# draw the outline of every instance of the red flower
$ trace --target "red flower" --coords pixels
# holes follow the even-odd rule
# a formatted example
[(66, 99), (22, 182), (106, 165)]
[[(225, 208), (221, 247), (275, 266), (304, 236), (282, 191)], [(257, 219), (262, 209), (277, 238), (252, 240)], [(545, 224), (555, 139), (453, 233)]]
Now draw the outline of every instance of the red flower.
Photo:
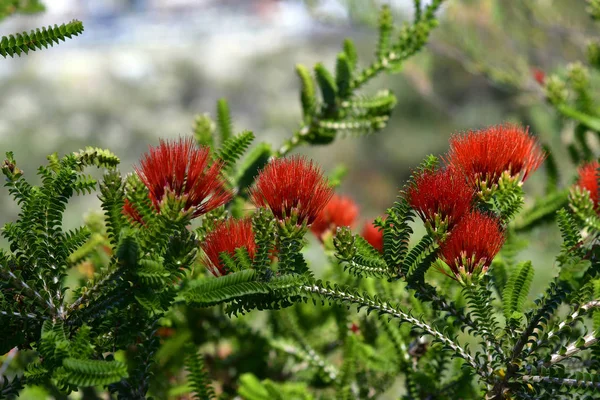
[(305, 158), (296, 156), (288, 158), (276, 159), (269, 163), (259, 174), (253, 187), (250, 191), (251, 199), (257, 207), (268, 207), (279, 220), (284, 220), (296, 214), (298, 224), (305, 223), (311, 225), (334, 194), (319, 168)]
[(130, 219), (139, 223), (143, 225), (144, 223), (142, 218), (138, 211), (135, 208), (131, 202), (127, 199), (125, 199), (123, 207), (122, 212), (125, 215)]
[(594, 205), (594, 209), (598, 212), (600, 210), (599, 201), (599, 188), (598, 181), (600, 178), (598, 171), (600, 165), (597, 160), (592, 162), (587, 163), (579, 167), (578, 170), (579, 177), (577, 185), (580, 189), (589, 191), (591, 199)]
[(544, 85), (546, 76), (545, 72), (541, 69), (537, 67), (533, 67), (531, 70), (533, 77), (539, 85)]
[(486, 272), (495, 256), (500, 250), (505, 240), (504, 233), (497, 219), (479, 212), (472, 212), (462, 218), (451, 231), (448, 238), (440, 246), (440, 257), (449, 267), (454, 276), (448, 275), (459, 282), (470, 281), (472, 276), (476, 278), (481, 274)]
[(214, 276), (223, 276), (228, 273), (219, 256), (223, 251), (231, 256), (235, 256), (235, 250), (242, 247), (246, 248), (251, 259), (253, 259), (256, 251), (256, 247), (251, 219), (246, 219), (238, 220), (234, 219), (230, 219), (216, 226), (215, 229), (208, 234), (200, 246), (204, 253), (202, 260), (204, 264)]
[(328, 231), (334, 231), (338, 227), (346, 226), (351, 227), (353, 224), (358, 214), (358, 207), (350, 198), (334, 194), (325, 207), (319, 214), (311, 226), (311, 230), (318, 238), (322, 239), (323, 235)]
[(483, 189), (497, 185), (502, 175), (506, 173), (513, 179), (522, 175), (521, 181), (525, 181), (529, 173), (536, 170), (544, 160), (545, 156), (537, 140), (528, 133), (528, 129), (514, 125), (507, 124), (493, 126), (480, 131), (470, 131), (464, 134), (453, 136), (450, 140), (450, 148), (448, 156), (448, 161), (450, 165), (462, 171), (472, 183)]
[(191, 139), (180, 139), (176, 142), (161, 141), (158, 147), (150, 148), (149, 152), (144, 155), (139, 167), (134, 167), (137, 173), (150, 192), (150, 197), (158, 211), (166, 196), (173, 196), (184, 203), (183, 211), (192, 211), (192, 216), (196, 217), (206, 213), (228, 202), (232, 196), (231, 192), (225, 188), (225, 182), (221, 174), (222, 163), (216, 162), (209, 166), (210, 154), (208, 147), (197, 147)]
[(361, 235), (367, 242), (381, 253), (383, 253), (383, 232), (371, 222), (366, 222)]
[(415, 181), (407, 191), (407, 201), (425, 223), (429, 231), (444, 233), (453, 227), (460, 218), (470, 210), (475, 192), (465, 180), (463, 175), (450, 168), (442, 170), (426, 170), (416, 177)]

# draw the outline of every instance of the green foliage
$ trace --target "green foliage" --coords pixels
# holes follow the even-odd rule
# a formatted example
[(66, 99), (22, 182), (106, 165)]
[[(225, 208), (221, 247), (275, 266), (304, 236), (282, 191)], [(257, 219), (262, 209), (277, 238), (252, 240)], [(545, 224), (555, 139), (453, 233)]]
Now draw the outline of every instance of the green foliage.
[(197, 352), (197, 351), (192, 345), (187, 348), (188, 354), (186, 358), (186, 368), (188, 372), (188, 381), (193, 390), (194, 396), (193, 398), (199, 400), (210, 400), (215, 398), (214, 390), (211, 385), (205, 369), (203, 356)]
[(206, 114), (196, 116), (193, 126), (192, 132), (197, 143), (203, 146), (208, 146), (212, 149), (214, 145), (214, 135), (216, 127), (214, 123), (211, 118)]
[(531, 262), (527, 261), (517, 265), (511, 272), (510, 276), (503, 290), (503, 297), (504, 315), (507, 321), (512, 319), (519, 320), (522, 318), (523, 309), (534, 275), (534, 271)]
[(25, 1), (21, 0), (0, 0), (0, 20), (1, 20), (16, 13), (31, 14), (40, 12), (45, 10), (44, 5), (38, 0), (29, 0)]
[(223, 162), (223, 169), (226, 171), (230, 170), (244, 153), (255, 138), (253, 132), (247, 131), (233, 137), (229, 137), (224, 142), (218, 154), (218, 158)]
[(408, 251), (409, 243), (409, 239), (413, 231), (410, 225), (414, 218), (414, 214), (403, 195), (400, 195), (392, 208), (388, 209), (387, 214), (387, 218), (383, 221), (377, 221), (377, 225), (383, 226), (383, 237), (384, 249), (383, 256), (390, 270), (390, 275), (396, 275), (407, 276), (409, 265), (404, 264), (404, 259)]
[(358, 345), (356, 336), (352, 335), (349, 335), (346, 341), (344, 349), (344, 362), (340, 371), (340, 375), (337, 381), (336, 400), (342, 400), (351, 399), (353, 398), (351, 385), (355, 378), (357, 364), (357, 349)]
[(573, 216), (565, 209), (562, 209), (557, 212), (557, 221), (561, 234), (563, 240), (562, 253), (565, 257), (569, 257), (573, 254), (580, 254), (580, 246), (583, 240), (580, 231), (579, 225)]
[(27, 54), (31, 51), (39, 50), (55, 44), (59, 44), (61, 40), (69, 39), (82, 33), (84, 29), (82, 23), (76, 19), (71, 22), (57, 26), (44, 28), (33, 30), (29, 33), (25, 32), (7, 36), (2, 36), (0, 40), (0, 53), (5, 59), (7, 56), (14, 57), (15, 54), (19, 56), (23, 53)]
[(84, 360), (72, 358), (67, 358), (63, 360), (63, 365), (66, 375), (66, 379), (69, 384), (85, 387), (90, 386), (105, 385), (119, 381), (128, 376), (126, 365), (117, 361), (91, 360)]
[(561, 190), (559, 191), (554, 191), (543, 197), (536, 199), (536, 202), (522, 212), (520, 214), (515, 221), (514, 227), (516, 231), (527, 231), (535, 227), (553, 220), (556, 212), (567, 205), (569, 196), (569, 190)]
[(334, 241), (334, 245), (337, 251), (336, 256), (343, 264), (344, 269), (350, 273), (358, 277), (369, 276), (380, 278), (388, 275), (387, 265), (377, 250), (372, 247), (365, 239), (357, 235), (353, 236), (348, 228), (343, 227), (339, 229)]
[(245, 399), (250, 400), (314, 400), (313, 396), (306, 392), (306, 385), (302, 383), (297, 383), (293, 382), (281, 384), (268, 379), (261, 382), (253, 374), (245, 374), (240, 377), (241, 385), (238, 393)]
[(268, 162), (272, 154), (272, 150), (270, 145), (266, 143), (260, 143), (252, 149), (242, 162), (238, 169), (238, 174), (236, 180), (239, 188), (243, 195), (245, 195), (244, 189), (250, 187), (258, 173)]
[[(358, 93), (362, 86), (384, 71), (394, 72), (400, 68), (404, 61), (420, 50), (425, 44), (431, 31), (436, 24), (435, 15), (441, 4), (442, 0), (431, 3), (423, 12), (419, 12), (414, 24), (405, 26), (396, 40), (392, 40), (393, 22), (389, 8), (383, 7), (379, 25), (379, 41), (376, 59), (372, 64), (361, 71), (357, 70), (358, 58), (354, 43), (349, 39), (345, 40), (342, 52), (337, 55), (334, 75), (321, 63), (317, 63), (314, 68), (314, 82), (307, 67), (300, 65), (295, 66), (301, 83), (300, 94), (303, 116), (303, 126), (277, 151), (276, 156), (283, 156), (296, 147), (305, 143), (319, 145), (331, 143), (342, 134), (363, 135), (381, 130), (386, 126), (396, 99), (389, 91), (384, 91), (374, 96), (365, 96)], [(321, 92), (320, 102), (316, 95), (315, 80)]]
[(298, 64), (296, 67), (296, 71), (301, 82), (301, 89), (300, 93), (301, 103), (303, 111), (304, 116), (309, 118), (315, 113), (316, 109), (317, 102), (315, 89), (313, 81), (309, 71), (304, 65)]
[[(382, 398), (399, 378), (405, 383), (404, 398), (561, 398), (575, 393), (593, 397), (598, 389), (598, 350), (598, 324), (600, 219), (588, 192), (560, 187), (558, 160), (548, 159), (546, 192), (519, 215), (525, 198), (519, 179), (503, 177), (487, 198), (475, 197), (472, 207), (498, 218), (507, 242), (496, 259), (466, 260), (475, 256), (462, 251), (456, 259), (485, 263), (480, 279), (457, 281), (430, 268), (453, 231), (414, 237), (414, 215), (403, 187), (396, 202), (375, 223), (383, 235), (382, 253), (348, 227), (341, 227), (320, 242), (325, 253), (322, 257), (305, 256), (309, 226), (277, 220), (270, 211), (249, 207), (247, 190), (270, 158), (281, 157), (302, 144), (329, 144), (344, 134), (365, 134), (384, 128), (398, 100), (389, 90), (360, 92), (380, 72), (397, 72), (406, 60), (426, 45), (442, 0), (435, 0), (426, 6), (415, 0), (414, 20), (396, 28), (390, 7), (383, 7), (378, 22), (379, 37), (373, 62), (361, 70), (353, 41), (346, 40), (331, 71), (321, 62), (311, 69), (298, 64), (303, 119), (299, 128), (277, 152), (268, 143), (260, 143), (242, 160), (255, 138), (248, 130), (235, 136), (228, 102), (219, 100), (215, 121), (205, 115), (197, 118), (192, 132), (198, 144), (210, 147), (211, 157), (222, 162), (227, 185), (233, 192), (233, 201), (191, 221), (180, 216), (171, 200), (154, 199), (136, 173), (123, 177), (116, 169), (120, 159), (108, 151), (91, 147), (60, 157), (55, 152), (38, 171), (40, 183), (36, 185), (27, 180), (11, 152), (2, 165), (8, 191), (20, 209), (19, 217), (2, 230), (10, 248), (0, 252), (0, 351), (18, 378), (1, 380), (0, 397), (17, 396), (24, 385), (38, 386), (50, 396), (63, 399), (80, 389), (84, 398), (110, 397), (119, 399), (170, 398), (192, 393), (195, 399), (215, 398), (212, 382), (224, 398), (272, 399)], [(589, 134), (598, 131), (590, 71), (575, 63), (564, 78), (549, 79), (545, 89), (554, 107), (576, 122), (571, 151), (575, 160), (594, 159), (595, 147), (589, 144)], [(524, 246), (523, 234), (555, 218), (565, 243), (557, 257), (558, 274), (532, 305), (527, 302), (534, 274), (531, 261), (517, 263), (517, 254)], [(251, 218), (255, 246), (245, 245), (219, 253), (227, 274), (210, 277), (197, 261), (199, 245), (218, 223), (232, 217)], [(61, 219), (71, 196), (99, 191), (103, 220), (64, 232)], [(23, 36), (0, 42), (7, 56), (30, 50)], [(414, 172), (407, 185), (412, 185), (418, 173), (439, 168), (440, 159), (430, 155)], [(106, 169), (101, 182), (83, 172), (88, 165)], [(345, 169), (331, 173), (333, 186), (339, 186)], [(329, 261), (326, 269), (308, 264), (314, 259)], [(73, 35), (64, 28), (43, 33)], [(259, 320), (244, 314), (263, 311)], [(478, 238), (478, 247), (485, 248), (485, 238)], [(124, 214), (124, 209), (136, 211), (134, 216)], [(204, 357), (197, 349), (211, 349)]]
[(405, 270), (407, 271), (406, 278), (409, 284), (418, 283), (422, 283), (426, 272), (437, 257), (437, 244), (433, 238), (429, 235), (425, 235), (415, 246), (413, 246), (406, 256), (403, 262), (405, 266)]
[(233, 131), (231, 115), (228, 103), (225, 99), (220, 99), (217, 103), (217, 123), (218, 131), (220, 135), (220, 142), (224, 148), (225, 144), (230, 138), (233, 134)]

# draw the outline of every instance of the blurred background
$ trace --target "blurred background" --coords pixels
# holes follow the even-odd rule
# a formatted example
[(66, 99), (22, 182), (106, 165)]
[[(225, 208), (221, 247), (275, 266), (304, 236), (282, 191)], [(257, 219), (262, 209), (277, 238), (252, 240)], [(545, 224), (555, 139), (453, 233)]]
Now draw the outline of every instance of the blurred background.
[[(159, 139), (190, 135), (192, 123), (197, 113), (215, 114), (216, 99), (228, 98), (237, 131), (250, 128), (259, 139), (279, 146), (300, 124), (299, 85), (293, 68), (297, 62), (310, 66), (321, 60), (330, 68), (345, 36), (356, 40), (361, 66), (370, 63), (375, 48), (377, 10), (382, 3), (391, 4), (399, 22), (411, 18), (412, 0), (54, 0), (46, 2), (47, 12), (30, 16), (13, 16), (0, 24), (0, 36), (77, 18), (84, 22), (85, 34), (56, 48), (0, 62), (0, 151), (13, 150), (20, 166), (34, 182), (36, 169), (52, 151), (63, 155), (89, 145), (109, 148), (122, 159), (122, 170), (128, 173), (148, 146), (157, 144)], [(571, 134), (572, 127), (562, 122), (545, 102), (541, 83), (549, 73), (565, 74), (568, 62), (584, 59), (586, 41), (595, 34), (584, 0), (568, 1), (532, 0), (525, 2), (494, 0), (448, 0), (440, 16), (440, 25), (425, 50), (408, 61), (400, 73), (379, 78), (367, 90), (389, 88), (400, 98), (388, 128), (370, 137), (344, 138), (331, 145), (297, 150), (318, 160), (328, 172), (342, 163), (349, 171), (340, 191), (352, 197), (360, 205), (362, 221), (381, 215), (392, 203), (413, 168), (428, 154), (445, 153), (450, 134), (507, 121), (523, 123), (552, 148), (563, 171), (563, 185), (571, 184), (574, 170), (560, 145)], [(550, 273), (558, 244), (556, 230), (543, 228), (535, 232), (531, 249), (523, 257), (534, 258), (534, 264)], [(81, 224), (86, 213), (99, 208), (95, 194), (73, 200), (64, 224), (70, 227)], [(19, 210), (3, 190), (0, 196), (0, 224), (13, 220)], [(527, 182), (526, 189), (531, 199), (542, 193), (543, 170)]]

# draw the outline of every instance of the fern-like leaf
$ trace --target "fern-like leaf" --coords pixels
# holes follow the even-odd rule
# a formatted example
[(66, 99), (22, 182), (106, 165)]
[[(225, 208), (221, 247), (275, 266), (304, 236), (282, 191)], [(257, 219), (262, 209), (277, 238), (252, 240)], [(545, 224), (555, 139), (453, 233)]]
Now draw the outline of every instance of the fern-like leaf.
[(221, 144), (223, 145), (231, 138), (233, 134), (233, 130), (232, 121), (229, 105), (226, 99), (220, 99), (217, 103), (217, 121), (218, 131), (220, 135)]
[(218, 154), (218, 158), (222, 161), (224, 170), (226, 171), (231, 170), (237, 161), (245, 152), (255, 138), (254, 134), (250, 131), (246, 131), (238, 135), (230, 138), (225, 141)]
[(126, 365), (118, 361), (90, 360), (84, 360), (72, 358), (67, 358), (63, 360), (63, 366), (66, 372), (66, 380), (71, 384), (84, 387), (89, 386), (106, 385), (117, 382), (124, 378), (128, 377), (127, 369)]
[(518, 264), (512, 271), (503, 292), (503, 299), (504, 315), (507, 321), (513, 318), (521, 319), (517, 316), (523, 312), (523, 307), (529, 291), (534, 275), (534, 270), (530, 261)]
[(256, 294), (264, 294), (268, 292), (268, 288), (264, 285), (256, 281), (256, 271), (252, 270), (244, 270), (237, 272), (231, 273), (221, 277), (207, 279), (193, 286), (182, 294), (184, 298), (187, 302), (203, 307), (221, 303), (245, 296)]
[(185, 365), (188, 372), (188, 375), (187, 379), (193, 391), (193, 398), (197, 400), (210, 400), (215, 398), (215, 394), (204, 366), (204, 358), (193, 346), (189, 346), (187, 350), (188, 355), (185, 360)]
[(81, 34), (84, 29), (82, 21), (74, 20), (66, 24), (50, 26), (46, 28), (32, 30), (29, 34), (25, 32), (7, 36), (3, 36), (0, 40), (0, 55), (6, 58), (7, 56), (14, 57), (15, 54), (19, 56), (23, 53), (27, 54), (32, 51), (53, 46), (68, 38)]

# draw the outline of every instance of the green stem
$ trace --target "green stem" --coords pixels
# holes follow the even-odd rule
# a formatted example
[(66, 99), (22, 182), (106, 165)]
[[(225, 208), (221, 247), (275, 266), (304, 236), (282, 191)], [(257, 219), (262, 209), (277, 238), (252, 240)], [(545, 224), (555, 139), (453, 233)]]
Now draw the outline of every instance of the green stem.
[(278, 158), (283, 157), (297, 147), (304, 143), (303, 137), (309, 133), (310, 129), (309, 125), (304, 125), (299, 131), (294, 132), (293, 136), (285, 141), (283, 145), (277, 150), (273, 156), (273, 158)]

